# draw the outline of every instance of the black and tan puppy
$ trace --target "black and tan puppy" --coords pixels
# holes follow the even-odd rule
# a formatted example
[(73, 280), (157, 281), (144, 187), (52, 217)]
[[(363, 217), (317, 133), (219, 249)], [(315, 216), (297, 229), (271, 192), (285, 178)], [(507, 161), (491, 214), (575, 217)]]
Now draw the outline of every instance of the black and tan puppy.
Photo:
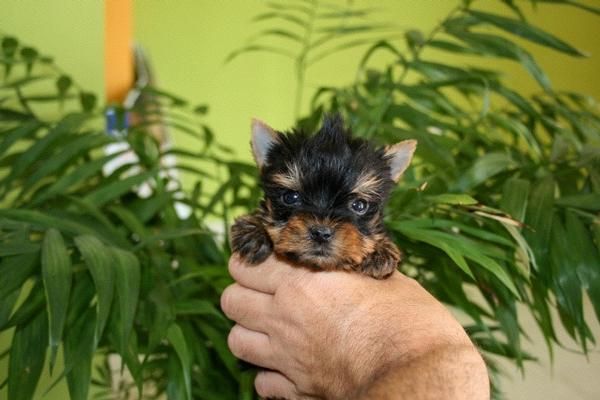
[(353, 138), (343, 124), (341, 116), (325, 117), (322, 128), (312, 136), (296, 130), (286, 134), (274, 130), (262, 122), (254, 120), (252, 124), (252, 150), (260, 171), (264, 199), (254, 213), (237, 219), (231, 230), (232, 249), (252, 265), (264, 261), (271, 253), (298, 264), (324, 270), (344, 269), (357, 271), (379, 279), (389, 276), (397, 267), (402, 254), (387, 235), (383, 223), (383, 208), (390, 191), (409, 165), (416, 147), (416, 141), (408, 140), (383, 148), (377, 148), (364, 139)]

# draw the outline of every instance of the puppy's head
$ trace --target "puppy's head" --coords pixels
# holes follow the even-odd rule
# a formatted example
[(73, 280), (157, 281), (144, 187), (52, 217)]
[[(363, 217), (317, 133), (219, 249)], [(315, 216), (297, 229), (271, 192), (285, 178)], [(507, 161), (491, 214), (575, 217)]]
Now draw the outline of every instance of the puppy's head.
[(325, 269), (343, 268), (348, 265), (359, 265), (385, 233), (382, 222), (382, 210), (390, 191), (409, 164), (416, 147), (416, 141), (408, 140), (383, 148), (376, 148), (364, 139), (352, 138), (339, 116), (325, 118), (322, 128), (314, 136), (297, 131), (285, 134), (276, 131), (257, 119), (252, 122), (252, 150), (260, 171), (269, 223), (266, 228), (272, 240), (275, 253), (302, 264)]

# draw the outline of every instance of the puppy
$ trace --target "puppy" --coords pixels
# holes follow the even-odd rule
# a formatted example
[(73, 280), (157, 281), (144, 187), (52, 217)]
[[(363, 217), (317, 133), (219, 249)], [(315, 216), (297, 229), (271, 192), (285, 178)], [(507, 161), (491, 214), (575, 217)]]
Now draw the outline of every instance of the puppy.
[(386, 234), (383, 222), (383, 209), (390, 192), (410, 163), (417, 144), (415, 140), (406, 140), (380, 149), (364, 139), (353, 138), (338, 114), (325, 118), (321, 129), (312, 136), (300, 131), (285, 133), (277, 132), (261, 121), (253, 120), (251, 145), (254, 157), (259, 169), (264, 198), (255, 212), (237, 219), (231, 229), (231, 243), (233, 251), (250, 264), (259, 264), (272, 253), (291, 262), (321, 270), (351, 270), (379, 279), (389, 277), (401, 262), (401, 252)]

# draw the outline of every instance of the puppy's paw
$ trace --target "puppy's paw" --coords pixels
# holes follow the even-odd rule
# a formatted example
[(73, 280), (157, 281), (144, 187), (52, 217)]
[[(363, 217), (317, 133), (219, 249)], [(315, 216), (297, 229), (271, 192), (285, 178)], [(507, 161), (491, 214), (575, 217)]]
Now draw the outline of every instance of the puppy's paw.
[(263, 226), (260, 219), (254, 216), (250, 215), (239, 218), (236, 220), (231, 229), (230, 241), (231, 241), (232, 250), (240, 255), (241, 258), (251, 264), (258, 264), (264, 261), (272, 252), (273, 246), (271, 240)]
[(360, 272), (376, 279), (384, 279), (388, 277), (396, 270), (401, 259), (401, 251), (390, 241), (386, 240), (376, 247), (373, 253), (369, 254), (363, 261), (359, 268)]

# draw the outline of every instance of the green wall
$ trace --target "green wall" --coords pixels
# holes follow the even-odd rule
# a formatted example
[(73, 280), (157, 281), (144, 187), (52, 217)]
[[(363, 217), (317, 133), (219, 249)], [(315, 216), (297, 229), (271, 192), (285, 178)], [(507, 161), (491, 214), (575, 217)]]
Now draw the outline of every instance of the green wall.
[(45, 54), (53, 57), (57, 64), (75, 80), (91, 91), (97, 93), (102, 100), (104, 96), (104, 62), (103, 58), (104, 44), (104, 9), (101, 1), (41, 0), (0, 0), (0, 32), (15, 36), (23, 42), (36, 48)]

